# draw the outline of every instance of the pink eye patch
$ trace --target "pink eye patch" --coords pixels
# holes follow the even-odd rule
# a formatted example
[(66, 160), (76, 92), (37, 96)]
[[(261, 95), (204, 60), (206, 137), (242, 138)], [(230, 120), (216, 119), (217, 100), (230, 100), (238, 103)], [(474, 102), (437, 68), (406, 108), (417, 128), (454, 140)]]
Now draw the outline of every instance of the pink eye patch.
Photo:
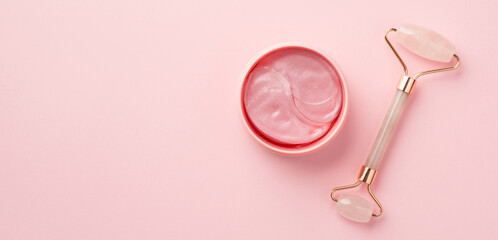
[(330, 64), (321, 55), (305, 49), (297, 48), (285, 48), (277, 51), (263, 57), (254, 67), (247, 78), (244, 95), (244, 104), (246, 113), (255, 128), (268, 139), (277, 143), (294, 145), (311, 143), (326, 135), (341, 109), (342, 103), (342, 92), (338, 74)]

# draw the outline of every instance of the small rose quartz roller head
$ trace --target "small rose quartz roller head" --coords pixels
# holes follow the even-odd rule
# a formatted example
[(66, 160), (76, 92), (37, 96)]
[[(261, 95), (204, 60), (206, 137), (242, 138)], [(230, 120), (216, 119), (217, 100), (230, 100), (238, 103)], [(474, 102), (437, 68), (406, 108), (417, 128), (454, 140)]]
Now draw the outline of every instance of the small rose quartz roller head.
[[(411, 24), (402, 24), (398, 29), (394, 28), (389, 29), (385, 35), (385, 40), (401, 64), (404, 70), (401, 78), (398, 83), (396, 93), (388, 111), (365, 163), (361, 168), (357, 182), (353, 184), (334, 188), (331, 192), (331, 199), (337, 203), (336, 207), (338, 212), (343, 216), (353, 221), (360, 222), (368, 222), (372, 216), (377, 217), (381, 215), (383, 211), (382, 205), (372, 192), (371, 186), (374, 181), (377, 171), (379, 165), (406, 103), (408, 97), (412, 92), (417, 79), (421, 76), (434, 73), (457, 69), (460, 63), (460, 58), (454, 52), (456, 47), (441, 35), (429, 29), (419, 26)], [(411, 77), (409, 76), (407, 67), (398, 53), (389, 40), (388, 35), (392, 32), (396, 32), (396, 41), (412, 52), (427, 59), (440, 62), (449, 62), (455, 57), (456, 63), (450, 67), (436, 69), (420, 72)], [(333, 195), (338, 191), (358, 187), (361, 183), (365, 183), (369, 194), (379, 208), (378, 212), (374, 213), (374, 206), (368, 201), (360, 196), (349, 194), (343, 194), (337, 198)]]

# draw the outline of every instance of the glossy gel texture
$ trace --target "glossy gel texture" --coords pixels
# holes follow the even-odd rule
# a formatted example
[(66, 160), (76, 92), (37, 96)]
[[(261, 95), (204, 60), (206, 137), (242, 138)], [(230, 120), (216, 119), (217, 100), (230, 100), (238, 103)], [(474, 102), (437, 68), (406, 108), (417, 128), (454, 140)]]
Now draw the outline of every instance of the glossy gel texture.
[(273, 141), (286, 144), (304, 144), (313, 142), (326, 134), (340, 111), (342, 102), (342, 92), (337, 73), (323, 57), (311, 51), (297, 48), (290, 48), (277, 51), (266, 56), (257, 64), (248, 76), (244, 97), (244, 102), (247, 114), (252, 123), (264, 136)]

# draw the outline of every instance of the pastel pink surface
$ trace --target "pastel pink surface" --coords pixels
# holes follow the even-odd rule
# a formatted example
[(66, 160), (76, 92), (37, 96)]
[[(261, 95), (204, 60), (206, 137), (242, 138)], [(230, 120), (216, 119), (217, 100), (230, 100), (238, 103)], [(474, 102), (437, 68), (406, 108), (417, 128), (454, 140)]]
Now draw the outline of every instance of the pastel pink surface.
[(243, 100), (243, 110), (247, 119), (261, 135), (278, 144), (309, 144), (324, 136), (332, 127), (332, 131), (340, 126), (332, 126), (343, 121), (334, 121), (340, 113), (342, 104), (342, 87), (339, 79), (339, 75), (324, 57), (315, 52), (299, 47), (281, 47), (263, 55), (248, 72), (244, 75), (241, 92)]
[[(495, 149), (498, 142), (498, 97), (493, 89), (498, 88), (494, 73), (498, 31), (498, 2), (494, 1), (344, 1), (205, 1), (68, 1), (58, 0), (36, 1), (17, 0), (0, 2), (0, 239), (111, 239), (320, 239), (338, 237), (348, 239), (497, 239), (498, 193), (493, 186), (498, 166)], [(264, 47), (284, 41), (308, 43), (331, 54), (345, 74), (350, 95), (348, 118), (339, 134), (328, 145), (313, 153), (298, 157), (283, 156), (267, 150), (251, 138), (241, 122), (237, 87), (241, 71), (250, 59)], [(415, 23), (437, 31), (454, 43), (463, 63), (459, 70), (420, 78), (380, 168), (373, 190), (386, 209), (382, 217), (367, 224), (354, 223), (338, 215), (328, 192), (334, 187), (352, 182), (365, 159), (393, 95), (402, 69), (382, 38), (386, 30), (401, 23)], [(406, 59), (411, 73), (435, 66), (395, 44)]]

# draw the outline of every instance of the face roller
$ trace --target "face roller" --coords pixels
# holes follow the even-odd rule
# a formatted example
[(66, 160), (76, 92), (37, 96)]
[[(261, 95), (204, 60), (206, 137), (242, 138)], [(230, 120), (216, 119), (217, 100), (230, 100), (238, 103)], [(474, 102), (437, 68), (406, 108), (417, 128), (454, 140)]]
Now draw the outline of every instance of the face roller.
[[(396, 93), (388, 111), (365, 163), (361, 168), (357, 182), (353, 184), (334, 188), (331, 192), (331, 197), (333, 201), (337, 202), (337, 211), (343, 216), (353, 221), (360, 222), (368, 222), (372, 216), (377, 217), (381, 215), (383, 211), (382, 206), (371, 190), (371, 186), (376, 176), (377, 170), (383, 156), (409, 96), (412, 92), (417, 79), (424, 75), (445, 71), (453, 70), (458, 68), (460, 61), (459, 57), (454, 53), (456, 47), (441, 35), (429, 29), (420, 26), (409, 24), (403, 24), (398, 29), (392, 28), (387, 31), (385, 35), (385, 40), (398, 59), (404, 69), (404, 73), (398, 83)], [(403, 46), (412, 52), (418, 55), (431, 60), (441, 62), (449, 62), (455, 57), (456, 63), (450, 67), (436, 69), (417, 73), (412, 77), (408, 76), (408, 69), (404, 62), (389, 40), (388, 35), (392, 32), (396, 32), (396, 40)], [(379, 208), (378, 212), (374, 213), (374, 206), (368, 201), (360, 196), (349, 194), (343, 194), (337, 198), (333, 195), (338, 191), (358, 187), (362, 182), (366, 184), (367, 190), (369, 194)]]

